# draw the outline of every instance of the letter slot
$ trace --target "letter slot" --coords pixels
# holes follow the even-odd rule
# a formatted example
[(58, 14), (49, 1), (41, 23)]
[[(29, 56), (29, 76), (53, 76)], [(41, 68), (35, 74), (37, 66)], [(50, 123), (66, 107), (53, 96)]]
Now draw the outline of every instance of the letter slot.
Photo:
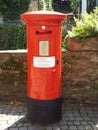
[(53, 32), (49, 30), (45, 31), (36, 31), (36, 34), (39, 35), (44, 35), (47, 34), (45, 35), (50, 34)]

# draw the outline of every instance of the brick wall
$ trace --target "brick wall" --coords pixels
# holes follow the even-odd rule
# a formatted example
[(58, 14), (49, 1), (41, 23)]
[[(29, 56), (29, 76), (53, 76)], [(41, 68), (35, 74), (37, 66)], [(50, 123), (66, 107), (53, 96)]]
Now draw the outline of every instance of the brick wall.
[[(63, 101), (66, 103), (97, 103), (98, 101), (98, 52), (96, 51), (88, 51), (77, 52), (65, 51), (67, 52), (63, 52), (62, 59), (63, 63), (62, 72), (62, 94), (65, 100)], [(0, 100), (3, 101), (26, 101), (27, 87), (27, 68), (26, 51), (1, 51), (0, 54)]]

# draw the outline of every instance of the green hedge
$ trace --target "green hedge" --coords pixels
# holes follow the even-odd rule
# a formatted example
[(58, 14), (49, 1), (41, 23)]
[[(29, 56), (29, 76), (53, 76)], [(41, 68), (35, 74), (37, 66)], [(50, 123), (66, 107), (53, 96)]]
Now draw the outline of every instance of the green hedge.
[(24, 24), (0, 24), (0, 50), (12, 50), (21, 49), (25, 49), (26, 47), (26, 28)]
[[(26, 49), (26, 28), (25, 24), (0, 24), (0, 50), (13, 50), (22, 49)], [(62, 32), (62, 48), (65, 49), (66, 49), (65, 39), (64, 41), (64, 39), (67, 33), (67, 30), (64, 29)]]
[(21, 14), (27, 11), (31, 0), (0, 0), (0, 13), (2, 14), (4, 22), (6, 20), (19, 20), (20, 18), (20, 14)]

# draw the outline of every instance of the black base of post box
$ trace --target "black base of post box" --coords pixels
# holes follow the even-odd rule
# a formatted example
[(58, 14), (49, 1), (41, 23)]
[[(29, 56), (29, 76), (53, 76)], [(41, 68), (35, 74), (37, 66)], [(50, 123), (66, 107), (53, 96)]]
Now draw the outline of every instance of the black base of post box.
[(27, 114), (28, 118), (32, 123), (37, 124), (43, 125), (47, 125), (58, 122), (59, 121), (60, 121), (62, 113), (62, 97), (51, 100), (39, 100), (33, 99), (29, 97), (27, 97), (27, 106), (28, 112)]

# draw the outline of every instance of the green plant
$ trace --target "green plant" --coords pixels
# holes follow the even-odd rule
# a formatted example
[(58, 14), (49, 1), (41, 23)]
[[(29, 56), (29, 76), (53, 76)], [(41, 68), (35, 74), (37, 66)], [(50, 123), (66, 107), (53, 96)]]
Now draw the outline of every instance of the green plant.
[(51, 4), (52, 0), (41, 0), (37, 1), (39, 2), (38, 6), (39, 10), (52, 10), (52, 5)]
[(11, 68), (9, 69), (13, 68), (20, 71), (21, 72), (23, 72), (24, 68), (24, 67), (23, 63), (19, 61), (14, 61), (16, 60), (12, 57), (11, 56), (8, 60), (7, 58), (7, 62), (6, 60), (3, 66), (5, 68)]
[(67, 35), (67, 31), (68, 30), (64, 29), (62, 31), (62, 49), (66, 50), (65, 49), (67, 48), (65, 42), (65, 36)]
[(71, 0), (71, 5), (70, 5), (73, 11), (75, 9), (77, 2), (76, 0)]
[(81, 19), (75, 18), (74, 17), (75, 22), (75, 26), (72, 27), (72, 31), (68, 31), (68, 36), (67, 34), (66, 38), (71, 37), (72, 38), (73, 37), (79, 40), (85, 40), (87, 37), (98, 36), (98, 7), (97, 7), (92, 11), (94, 12), (88, 13), (87, 12), (82, 14), (82, 18)]
[(29, 7), (30, 0), (0, 0), (0, 11), (3, 16), (4, 20), (10, 20), (8, 19), (13, 20), (20, 19), (20, 14), (27, 11), (28, 9), (28, 5)]
[(0, 34), (0, 50), (10, 50), (21, 49), (25, 49), (26, 47), (26, 29), (25, 24), (0, 24), (0, 31), (1, 29)]

